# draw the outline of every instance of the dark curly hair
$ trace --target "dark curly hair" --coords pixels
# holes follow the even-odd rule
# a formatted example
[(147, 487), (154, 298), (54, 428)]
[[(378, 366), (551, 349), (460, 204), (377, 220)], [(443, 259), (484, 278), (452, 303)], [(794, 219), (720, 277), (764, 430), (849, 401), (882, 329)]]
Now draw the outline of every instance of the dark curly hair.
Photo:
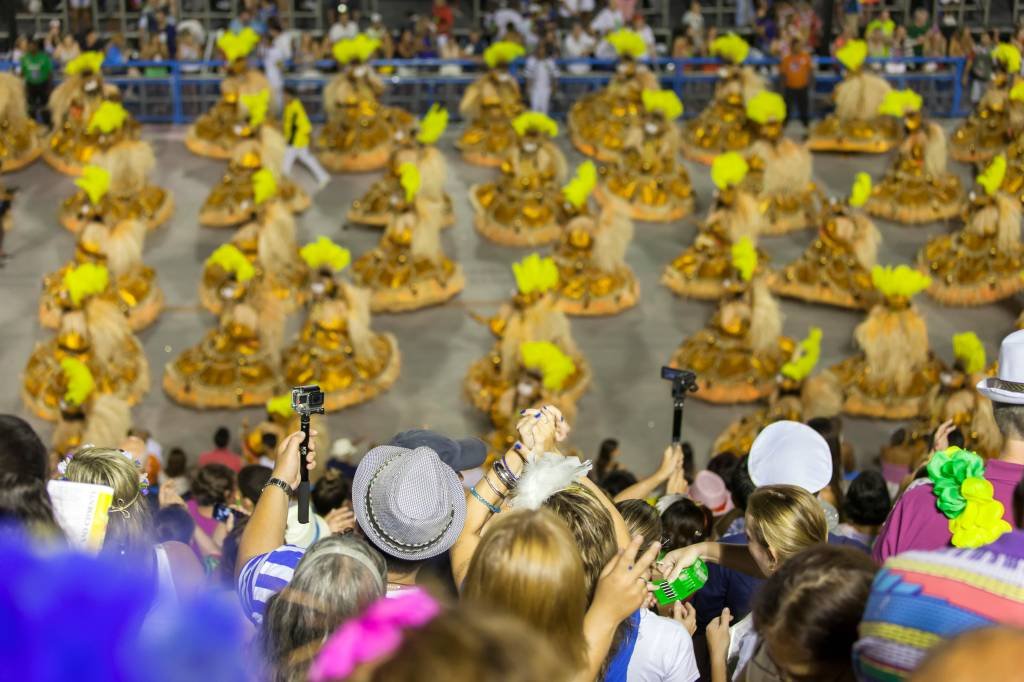
[(221, 464), (208, 464), (197, 469), (193, 475), (191, 483), (191, 493), (197, 504), (201, 506), (213, 505), (226, 502), (235, 487), (236, 475), (229, 467)]

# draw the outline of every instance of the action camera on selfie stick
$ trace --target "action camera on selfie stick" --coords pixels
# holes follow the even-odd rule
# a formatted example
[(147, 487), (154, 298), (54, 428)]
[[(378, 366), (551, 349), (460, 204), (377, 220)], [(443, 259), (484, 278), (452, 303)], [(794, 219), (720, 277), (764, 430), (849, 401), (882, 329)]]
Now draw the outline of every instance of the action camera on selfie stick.
[(696, 374), (692, 371), (663, 366), (661, 370), (661, 379), (672, 382), (673, 411), (672, 444), (677, 446), (681, 441), (681, 434), (683, 410), (687, 393), (697, 391)]
[(309, 474), (307, 459), (310, 429), (310, 414), (324, 414), (324, 394), (317, 385), (311, 385), (292, 388), (292, 409), (300, 416), (300, 426), (304, 437), (299, 447), (300, 463), (300, 482), (298, 490), (298, 522), (305, 524), (309, 522), (310, 491)]

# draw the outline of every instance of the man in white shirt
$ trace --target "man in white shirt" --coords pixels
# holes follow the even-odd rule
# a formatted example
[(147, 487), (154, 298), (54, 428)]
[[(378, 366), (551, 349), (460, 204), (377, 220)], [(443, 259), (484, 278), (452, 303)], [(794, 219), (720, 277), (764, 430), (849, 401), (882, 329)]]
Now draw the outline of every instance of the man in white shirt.
[[(581, 22), (577, 20), (573, 22), (570, 33), (566, 37), (564, 41), (564, 56), (571, 59), (576, 58), (589, 58), (593, 56), (596, 41), (584, 30)], [(589, 72), (591, 68), (589, 64), (569, 64), (566, 69), (573, 74), (583, 74)]]
[(283, 70), (287, 63), (292, 58), (291, 35), (283, 31), (280, 23), (275, 16), (268, 21), (268, 36), (270, 43), (264, 55), (264, 72), (268, 82), (271, 95), (271, 110), (276, 115), (280, 115), (283, 105), (283, 91), (284, 87)]
[(559, 12), (561, 16), (567, 18), (574, 17), (578, 17), (583, 14), (591, 14), (595, 8), (594, 0), (562, 0)]
[(507, 31), (510, 26), (524, 36), (530, 32), (529, 22), (517, 11), (507, 6), (507, 3), (503, 3), (501, 7), (494, 13), (493, 20), (496, 26), (498, 39), (503, 39)]
[(358, 34), (359, 30), (358, 25), (352, 20), (346, 8), (343, 7), (336, 20), (331, 26), (327, 34), (327, 45), (328, 49), (340, 40), (353, 38)]
[(603, 36), (624, 26), (625, 22), (623, 15), (615, 6), (615, 0), (609, 0), (607, 5), (593, 20), (590, 25), (591, 32), (599, 36)]

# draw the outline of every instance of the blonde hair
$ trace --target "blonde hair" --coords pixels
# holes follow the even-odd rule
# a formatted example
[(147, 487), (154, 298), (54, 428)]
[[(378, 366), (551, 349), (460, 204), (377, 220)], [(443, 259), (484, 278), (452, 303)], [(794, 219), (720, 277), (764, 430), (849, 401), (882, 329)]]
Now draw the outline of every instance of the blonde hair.
[(544, 506), (558, 516), (570, 531), (583, 562), (588, 600), (592, 599), (601, 573), (606, 565), (618, 552), (613, 518), (598, 498), (588, 489), (576, 484), (549, 497)]
[(504, 513), (492, 523), (475, 552), (469, 566), (463, 588), (464, 601), (503, 611), (517, 616), (532, 626), (553, 644), (555, 650), (564, 653), (574, 666), (582, 668), (585, 658), (585, 641), (582, 628), (587, 602), (583, 565), (574, 540), (566, 526), (551, 511), (523, 511)]
[(748, 536), (769, 550), (774, 559), (780, 564), (810, 547), (827, 542), (828, 528), (823, 509), (812, 495), (800, 487), (791, 485), (773, 485), (758, 488), (749, 498), (746, 509)]

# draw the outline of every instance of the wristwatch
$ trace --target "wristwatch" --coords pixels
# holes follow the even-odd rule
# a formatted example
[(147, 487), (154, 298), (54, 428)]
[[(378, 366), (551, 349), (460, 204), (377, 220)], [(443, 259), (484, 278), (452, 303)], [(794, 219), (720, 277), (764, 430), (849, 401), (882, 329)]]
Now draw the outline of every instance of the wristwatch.
[(282, 490), (290, 497), (294, 494), (294, 490), (287, 482), (275, 477), (271, 477), (266, 483), (261, 490), (261, 492), (267, 488), (272, 486), (280, 488)]

